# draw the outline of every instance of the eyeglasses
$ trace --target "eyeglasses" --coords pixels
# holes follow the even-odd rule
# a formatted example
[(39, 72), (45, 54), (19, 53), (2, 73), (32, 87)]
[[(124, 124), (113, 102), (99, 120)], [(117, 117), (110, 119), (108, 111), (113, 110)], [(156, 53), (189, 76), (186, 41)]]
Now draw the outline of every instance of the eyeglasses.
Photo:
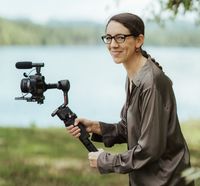
[(126, 37), (133, 36), (133, 34), (126, 35), (124, 34), (118, 34), (114, 36), (109, 35), (105, 35), (101, 37), (104, 43), (107, 44), (111, 44), (113, 38), (117, 43), (123, 43), (125, 41)]

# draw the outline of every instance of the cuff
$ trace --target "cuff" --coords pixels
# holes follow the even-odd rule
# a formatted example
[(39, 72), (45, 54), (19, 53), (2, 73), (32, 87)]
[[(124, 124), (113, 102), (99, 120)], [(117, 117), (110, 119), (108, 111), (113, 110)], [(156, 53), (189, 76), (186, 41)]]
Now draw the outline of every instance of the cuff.
[(110, 173), (114, 172), (114, 164), (116, 157), (116, 156), (106, 152), (102, 152), (99, 156), (97, 160), (97, 167), (100, 173), (103, 174)]
[(115, 124), (111, 124), (100, 122), (99, 121), (100, 125), (100, 126), (102, 134), (102, 140), (106, 148), (107, 147), (111, 147), (115, 144), (115, 140), (117, 133), (117, 129)]

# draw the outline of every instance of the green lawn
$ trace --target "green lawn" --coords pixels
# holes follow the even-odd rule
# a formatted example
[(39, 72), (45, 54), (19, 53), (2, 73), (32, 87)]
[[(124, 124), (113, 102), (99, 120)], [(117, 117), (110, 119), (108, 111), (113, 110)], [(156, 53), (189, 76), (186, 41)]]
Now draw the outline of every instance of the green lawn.
[[(79, 141), (69, 136), (66, 132), (64, 128), (54, 128), (44, 129), (32, 127), (33, 128), (0, 128), (0, 186), (89, 186), (121, 186), (128, 185), (128, 176), (126, 175), (113, 174), (105, 175), (101, 175), (95, 170), (90, 168), (88, 164), (87, 157), (88, 152)], [(200, 167), (200, 121), (190, 121), (182, 125), (183, 132), (191, 152), (191, 157), (192, 165)], [(124, 145), (118, 146), (112, 148), (112, 152), (124, 151), (127, 147)], [(100, 144), (95, 144), (99, 149), (103, 146)], [(200, 186), (200, 182), (196, 182), (196, 186)], [(106, 149), (107, 151), (111, 151), (111, 149)]]

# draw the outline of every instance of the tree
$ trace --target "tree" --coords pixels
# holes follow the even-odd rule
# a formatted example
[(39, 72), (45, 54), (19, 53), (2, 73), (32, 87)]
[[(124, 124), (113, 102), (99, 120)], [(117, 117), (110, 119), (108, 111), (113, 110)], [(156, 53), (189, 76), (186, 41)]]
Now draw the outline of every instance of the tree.
[(200, 11), (200, 0), (168, 0), (166, 6), (167, 4), (167, 9), (171, 10), (176, 16), (180, 9), (182, 5), (184, 12), (184, 13), (192, 11), (196, 11), (199, 15)]
[[(172, 18), (175, 19), (178, 15), (182, 15), (184, 16), (189, 14), (193, 15), (194, 18), (196, 23), (200, 24), (200, 0), (155, 0), (157, 1), (151, 0), (149, 4), (151, 6), (147, 7), (147, 12), (150, 12), (152, 16), (152, 18), (149, 18), (154, 20), (157, 22), (161, 23), (166, 19)], [(113, 0), (114, 4), (115, 2), (116, 7), (120, 6), (120, 4), (123, 4), (123, 0)], [(131, 0), (134, 1), (138, 1), (136, 0)]]
[(200, 0), (158, 0), (160, 5), (160, 14), (157, 14), (156, 17), (158, 20), (163, 16), (161, 15), (167, 12), (171, 15), (171, 17), (175, 18), (179, 15), (181, 15), (192, 14), (195, 18), (196, 23), (200, 24)]

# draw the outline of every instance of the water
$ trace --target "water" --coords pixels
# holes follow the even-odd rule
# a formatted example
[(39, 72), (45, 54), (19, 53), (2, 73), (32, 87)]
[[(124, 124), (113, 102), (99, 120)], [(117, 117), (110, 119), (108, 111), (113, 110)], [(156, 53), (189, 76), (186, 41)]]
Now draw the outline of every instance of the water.
[[(43, 105), (39, 105), (35, 103), (28, 103), (24, 101), (17, 101), (13, 98), (21, 95), (20, 86), (20, 82), (23, 77), (23, 72), (28, 72), (31, 70), (19, 70), (15, 68), (15, 63), (22, 60), (37, 62), (44, 62), (45, 66), (40, 70), (46, 79), (46, 83), (55, 83), (60, 80), (69, 78), (71, 86), (69, 93), (69, 106), (78, 116), (98, 120), (109, 122), (117, 122), (119, 119), (119, 114), (125, 98), (124, 82), (126, 75), (124, 68), (120, 65), (116, 65), (112, 60), (109, 54), (104, 46), (61, 46), (47, 47), (13, 46), (11, 47), (0, 47), (1, 64), (0, 73), (0, 82), (1, 86), (0, 97), (0, 125), (7, 126), (15, 126), (26, 127), (33, 123), (41, 127), (58, 127), (63, 125), (61, 121), (57, 118), (52, 118), (51, 114), (57, 107), (63, 103), (63, 98), (62, 91), (56, 89), (45, 92), (45, 100)], [(172, 79), (178, 107), (178, 114), (181, 121), (193, 118), (200, 118), (200, 65), (199, 61), (200, 57), (200, 48), (177, 48), (155, 47), (146, 47), (145, 49), (160, 62), (163, 67), (166, 74)]]

